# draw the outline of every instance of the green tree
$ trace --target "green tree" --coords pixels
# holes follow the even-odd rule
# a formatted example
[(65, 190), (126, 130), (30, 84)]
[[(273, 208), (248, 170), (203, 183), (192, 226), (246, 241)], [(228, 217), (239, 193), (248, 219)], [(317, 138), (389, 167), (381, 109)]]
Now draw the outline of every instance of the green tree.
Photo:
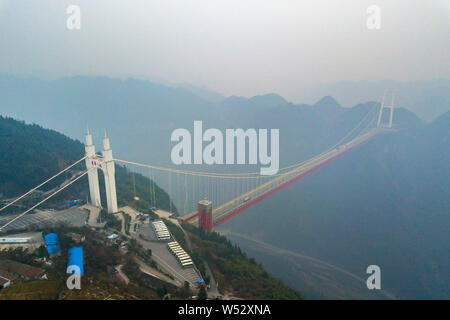
[(157, 295), (161, 298), (163, 298), (167, 293), (167, 289), (165, 285), (162, 287), (157, 288)]
[(202, 286), (201, 285), (198, 295), (198, 300), (207, 300), (207, 294), (206, 289)]

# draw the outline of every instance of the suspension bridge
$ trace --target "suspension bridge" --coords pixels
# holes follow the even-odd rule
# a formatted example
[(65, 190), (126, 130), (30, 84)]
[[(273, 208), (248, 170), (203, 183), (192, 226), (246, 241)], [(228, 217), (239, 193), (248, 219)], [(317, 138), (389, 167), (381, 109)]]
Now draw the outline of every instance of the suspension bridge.
[[(394, 94), (390, 103), (385, 103), (385, 96), (380, 105), (377, 118), (377, 103), (362, 118), (357, 125), (336, 143), (320, 154), (302, 162), (279, 169), (278, 173), (270, 176), (263, 176), (258, 172), (232, 173), (225, 173), (185, 170), (163, 167), (129, 160), (114, 158), (112, 154), (108, 137), (104, 136), (102, 155), (97, 154), (89, 130), (86, 135), (85, 154), (82, 158), (19, 197), (10, 201), (0, 208), (0, 212), (18, 202), (65, 172), (84, 161), (86, 166), (85, 170), (79, 171), (61, 185), (47, 193), (44, 198), (26, 210), (10, 219), (0, 227), (0, 231), (41, 205), (46, 201), (83, 177), (87, 175), (89, 183), (90, 204), (96, 207), (101, 207), (100, 191), (98, 179), (98, 170), (102, 170), (105, 182), (107, 210), (110, 214), (118, 211), (115, 175), (115, 162), (135, 166), (145, 175), (149, 178), (148, 194), (149, 202), (154, 207), (158, 207), (158, 201), (156, 193), (157, 185), (164, 189), (170, 197), (169, 208), (170, 213), (177, 211), (180, 221), (196, 224), (202, 229), (210, 231), (267, 198), (316, 171), (338, 158), (366, 143), (380, 134), (392, 131), (392, 125), (394, 106)], [(383, 124), (381, 120), (384, 108), (390, 110), (388, 123)]]

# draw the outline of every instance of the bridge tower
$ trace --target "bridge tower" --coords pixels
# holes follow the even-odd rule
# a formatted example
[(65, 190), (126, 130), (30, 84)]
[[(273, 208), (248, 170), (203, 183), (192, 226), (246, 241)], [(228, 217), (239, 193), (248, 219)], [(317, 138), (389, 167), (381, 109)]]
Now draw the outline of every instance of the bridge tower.
[(102, 169), (104, 174), (105, 182), (107, 206), (108, 213), (114, 213), (118, 211), (116, 190), (115, 177), (115, 165), (110, 146), (109, 138), (105, 135), (103, 139), (103, 144), (102, 157), (96, 154), (92, 136), (88, 131), (86, 135), (86, 143), (85, 147), (86, 157), (86, 167), (88, 171), (89, 188), (91, 204), (97, 207), (101, 207), (101, 201), (98, 177), (98, 169)]
[(206, 200), (203, 200), (199, 201), (198, 205), (199, 227), (207, 231), (211, 231), (213, 229), (212, 226), (212, 202), (205, 199)]
[(110, 143), (105, 131), (105, 135), (103, 139), (103, 149), (102, 151), (104, 163), (103, 168), (102, 167), (104, 173), (106, 192), (108, 212), (110, 213), (114, 213), (118, 211), (116, 190), (115, 175), (115, 164), (112, 155), (112, 151), (110, 147)]
[(392, 127), (392, 123), (394, 110), (394, 92), (391, 92), (391, 104), (389, 105), (385, 105), (386, 91), (384, 95), (383, 94), (383, 99), (381, 104), (379, 114), (378, 116), (377, 127), (380, 127), (382, 117), (383, 109), (390, 109), (389, 123), (386, 127), (390, 128)]
[(88, 171), (88, 179), (90, 195), (90, 200), (92, 205), (97, 207), (101, 207), (101, 202), (99, 186), (98, 177), (98, 170), (95, 161), (96, 155), (95, 151), (95, 147), (93, 143), (92, 135), (90, 133), (88, 129), (85, 138), (86, 142), (85, 146), (86, 160), (85, 158), (86, 167)]

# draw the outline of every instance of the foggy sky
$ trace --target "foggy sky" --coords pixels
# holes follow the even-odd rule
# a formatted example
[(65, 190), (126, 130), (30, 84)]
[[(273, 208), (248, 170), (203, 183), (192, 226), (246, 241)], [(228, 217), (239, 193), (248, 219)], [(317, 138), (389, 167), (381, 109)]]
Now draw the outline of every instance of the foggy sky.
[[(275, 0), (271, 1), (255, 0), (179, 0), (67, 0), (50, 1), (0, 0), (0, 72), (51, 78), (75, 75), (103, 75), (119, 77), (136, 77), (166, 83), (187, 83), (204, 86), (226, 95), (251, 96), (275, 91), (293, 101), (300, 100), (296, 93), (301, 86), (348, 80), (379, 80), (388, 79), (404, 81), (449, 78), (449, 24), (450, 0), (389, 0), (338, 0)], [(70, 31), (66, 29), (66, 9), (71, 3), (81, 6), (81, 30)], [(381, 30), (366, 29), (367, 7), (374, 4), (381, 8)]]

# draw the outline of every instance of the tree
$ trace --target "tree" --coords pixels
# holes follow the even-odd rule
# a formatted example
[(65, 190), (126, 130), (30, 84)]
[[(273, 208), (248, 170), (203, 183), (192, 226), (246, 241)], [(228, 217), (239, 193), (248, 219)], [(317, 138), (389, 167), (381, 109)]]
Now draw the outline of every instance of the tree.
[(158, 296), (161, 298), (163, 298), (167, 293), (167, 289), (165, 285), (161, 287), (158, 287), (156, 291)]
[(190, 286), (189, 282), (185, 281), (184, 283), (184, 287), (180, 289), (178, 293), (181, 298), (186, 299), (191, 296)]
[(198, 300), (207, 300), (207, 294), (206, 289), (202, 286), (201, 285), (198, 295)]
[(46, 249), (44, 245), (42, 245), (37, 249), (36, 254), (39, 257), (48, 257), (48, 254)]

